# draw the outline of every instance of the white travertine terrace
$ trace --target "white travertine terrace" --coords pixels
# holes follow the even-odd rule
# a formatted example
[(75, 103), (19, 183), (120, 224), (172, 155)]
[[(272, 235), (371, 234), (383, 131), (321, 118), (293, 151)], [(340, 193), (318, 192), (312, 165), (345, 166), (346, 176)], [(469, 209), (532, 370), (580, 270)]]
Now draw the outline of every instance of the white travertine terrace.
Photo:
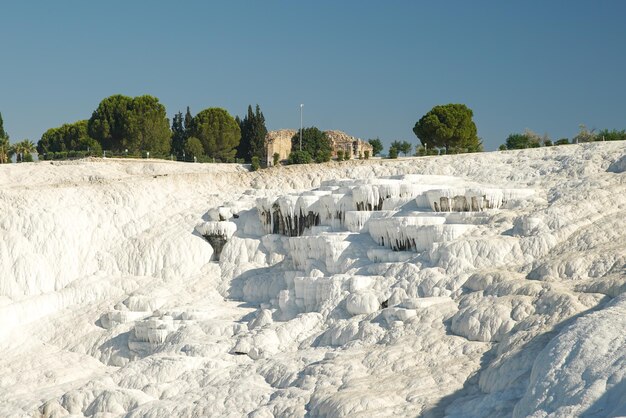
[[(0, 417), (88, 417), (342, 417), (353, 416), (542, 417), (621, 416), (626, 414), (626, 343), (623, 330), (626, 316), (626, 182), (623, 169), (626, 144), (618, 141), (516, 151), (282, 167), (250, 172), (238, 165), (106, 160), (2, 165), (0, 169), (0, 401)], [(224, 246), (214, 258), (214, 246)]]

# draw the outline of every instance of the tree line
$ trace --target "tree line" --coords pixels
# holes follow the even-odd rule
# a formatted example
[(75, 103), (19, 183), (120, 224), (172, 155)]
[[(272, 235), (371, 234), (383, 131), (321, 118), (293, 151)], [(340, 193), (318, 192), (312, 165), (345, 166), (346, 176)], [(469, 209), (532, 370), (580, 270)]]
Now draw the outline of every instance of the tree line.
[(612, 130), (604, 129), (597, 131), (594, 129), (589, 130), (583, 123), (579, 127), (579, 132), (571, 140), (568, 138), (561, 138), (553, 142), (547, 134), (540, 135), (528, 129), (521, 133), (513, 133), (508, 136), (504, 144), (500, 145), (499, 150), (508, 150), (532, 148), (538, 148), (544, 146), (562, 145), (601, 141), (607, 141), (626, 140), (626, 130)]
[[(248, 162), (257, 170), (266, 159), (265, 139), (267, 132), (264, 115), (257, 104), (254, 110), (250, 104), (244, 117), (233, 117), (224, 109), (216, 107), (207, 108), (193, 115), (188, 106), (184, 115), (180, 111), (175, 114), (170, 125), (165, 108), (156, 97), (146, 95), (135, 97), (113, 95), (102, 100), (89, 118), (46, 130), (36, 145), (27, 139), (14, 144), (9, 144), (9, 136), (5, 131), (0, 113), (0, 163), (9, 163), (14, 156), (18, 162), (32, 161), (32, 154), (36, 149), (41, 159), (55, 159), (78, 158), (92, 155), (167, 158), (183, 161)], [(482, 141), (478, 136), (472, 110), (463, 104), (436, 105), (415, 123), (413, 131), (420, 143), (415, 148), (415, 156), (479, 152), (483, 150)], [(529, 130), (509, 135), (499, 149), (506, 150), (596, 141), (626, 140), (626, 130), (589, 130), (581, 124), (579, 133), (571, 140), (563, 138), (553, 142), (546, 134), (541, 136)], [(330, 161), (333, 152), (331, 142), (324, 132), (313, 126), (296, 132), (292, 139), (292, 147), (288, 160), (290, 164)], [(397, 158), (399, 154), (410, 155), (414, 146), (409, 141), (400, 140), (391, 142), (388, 158)], [(368, 141), (373, 147), (372, 156), (380, 155), (383, 150), (382, 140), (375, 138)], [(339, 151), (336, 158), (340, 161), (346, 157)], [(274, 164), (279, 163), (274, 155)]]
[(264, 117), (257, 104), (256, 113), (250, 107), (244, 119), (234, 118), (224, 109), (215, 107), (204, 109), (193, 116), (188, 106), (184, 116), (180, 111), (173, 116), (171, 127), (167, 117), (165, 108), (156, 97), (147, 95), (135, 97), (120, 95), (113, 95), (102, 100), (89, 119), (50, 129), (44, 133), (37, 145), (37, 152), (46, 159), (54, 158), (61, 154), (74, 151), (87, 151), (94, 155), (109, 152), (109, 155), (138, 156), (150, 156), (156, 158), (175, 158), (182, 161), (205, 161), (234, 162), (237, 156), (248, 163), (255, 154), (262, 156), (263, 141), (266, 133)]

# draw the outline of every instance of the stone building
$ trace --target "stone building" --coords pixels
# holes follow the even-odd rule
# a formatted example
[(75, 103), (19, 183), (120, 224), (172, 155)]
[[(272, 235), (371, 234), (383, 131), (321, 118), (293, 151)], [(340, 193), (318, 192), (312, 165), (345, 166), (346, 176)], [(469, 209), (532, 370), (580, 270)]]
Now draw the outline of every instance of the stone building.
[(276, 152), (279, 156), (279, 162), (287, 159), (291, 151), (291, 139), (297, 132), (296, 130), (286, 129), (280, 129), (282, 130), (270, 131), (268, 132), (265, 139), (266, 159), (267, 166), (273, 165), (273, 157)]
[(335, 130), (324, 131), (331, 141), (333, 152), (332, 156), (336, 158), (338, 150), (343, 150), (344, 154), (344, 158), (347, 156), (352, 159), (361, 157), (362, 159), (365, 155), (365, 151), (369, 151), (369, 156), (373, 156), (373, 147), (367, 142), (355, 137), (349, 135), (341, 131)]
[[(373, 157), (373, 147), (367, 142), (337, 130), (329, 130), (324, 132), (330, 140), (333, 151), (331, 157), (336, 158), (337, 154), (337, 150), (341, 150), (351, 158), (365, 157), (365, 151), (369, 151), (369, 155)], [(291, 150), (291, 138), (299, 131), (288, 129), (270, 131), (267, 133), (265, 141), (266, 151), (266, 160), (267, 166), (273, 165), (273, 157), (276, 152), (279, 156), (279, 161), (287, 160)]]

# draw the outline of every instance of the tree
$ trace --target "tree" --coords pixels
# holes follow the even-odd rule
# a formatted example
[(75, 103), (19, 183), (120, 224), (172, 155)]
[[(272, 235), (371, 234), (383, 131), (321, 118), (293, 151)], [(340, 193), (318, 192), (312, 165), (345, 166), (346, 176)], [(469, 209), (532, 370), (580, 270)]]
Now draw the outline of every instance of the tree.
[(446, 149), (446, 153), (452, 152), (473, 152), (482, 151), (482, 144), (477, 135), (477, 131), (476, 126), (472, 119), (473, 115), (473, 111), (463, 104), (448, 104), (434, 107), (415, 124), (413, 131), (420, 140), (422, 145), (432, 147), (442, 147)]
[(380, 154), (383, 150), (383, 146), (381, 140), (377, 137), (377, 138), (368, 140), (369, 144), (372, 145), (373, 149), (372, 152), (372, 156), (375, 156)]
[(389, 148), (388, 158), (393, 159), (397, 159), (398, 157), (398, 150), (396, 147), (392, 146)]
[(4, 129), (3, 124), (3, 120), (1, 112), (0, 114), (0, 138), (4, 138), (8, 139), (9, 137), (9, 136)]
[(396, 148), (397, 151), (402, 152), (405, 156), (410, 153), (412, 146), (410, 142), (406, 141), (393, 141), (391, 145), (392, 147)]
[(251, 160), (251, 171), (258, 171), (260, 168), (260, 160), (258, 156), (253, 156)]
[(192, 135), (193, 121), (193, 117), (190, 111), (190, 109), (188, 105), (187, 107), (184, 119), (184, 128), (186, 135), (185, 137), (188, 138)]
[(5, 137), (0, 137), (0, 164), (2, 164), (10, 162), (9, 153), (10, 146), (9, 141), (9, 139)]
[(2, 114), (0, 112), (0, 164), (9, 163), (10, 161), (9, 151), (10, 147), (9, 140), (9, 136), (4, 129), (3, 124)]
[(525, 135), (517, 133), (511, 133), (507, 138), (504, 145), (508, 150), (529, 148), (529, 139)]
[[(314, 127), (302, 129), (302, 150), (307, 152), (314, 161), (318, 163), (330, 161), (332, 153), (332, 146), (330, 140), (325, 133)], [(292, 138), (292, 151), (300, 151), (300, 130)]]
[(254, 112), (252, 110), (252, 106), (248, 106), (247, 114), (244, 119), (238, 121), (241, 132), (241, 140), (237, 152), (237, 157), (242, 158), (246, 161), (251, 161), (251, 157), (258, 156), (260, 161), (265, 159), (265, 138), (267, 134), (267, 129), (265, 125), (265, 119), (263, 114), (260, 110), (258, 103)]
[(291, 164), (309, 164), (312, 160), (311, 156), (308, 152), (304, 150), (300, 151), (301, 150), (296, 150), (291, 152), (288, 158), (288, 163)]
[(129, 131), (131, 140), (128, 149), (149, 151), (155, 154), (164, 156), (169, 154), (171, 146), (171, 131), (165, 108), (156, 98), (148, 95), (133, 98), (131, 112), (131, 122)]
[(88, 122), (88, 134), (99, 142), (103, 148), (118, 151), (127, 149), (131, 152), (148, 151), (163, 155), (169, 153), (170, 149), (171, 132), (166, 114), (165, 107), (154, 97), (146, 95), (133, 98), (121, 95), (114, 95), (102, 100)]
[(570, 143), (568, 139), (569, 138), (561, 138), (555, 142), (555, 145), (566, 145)]
[(57, 128), (48, 129), (37, 143), (37, 152), (41, 155), (51, 152), (61, 152), (82, 150), (86, 151), (88, 150), (98, 155), (102, 151), (99, 143), (88, 135), (88, 120), (82, 120), (71, 124), (64, 124)]
[(344, 151), (342, 149), (338, 149), (336, 152), (338, 162), (343, 161), (344, 157)]
[(200, 112), (193, 118), (191, 131), (194, 137), (198, 138), (202, 144), (205, 152), (208, 156), (224, 162), (234, 161), (236, 152), (236, 148), (239, 144), (241, 136), (241, 132), (239, 127), (235, 120), (226, 110), (219, 108), (209, 108)]
[(199, 158), (204, 155), (204, 150), (203, 146), (201, 142), (198, 138), (194, 137), (189, 137), (184, 146), (184, 150), (186, 155), (190, 158), (194, 157)]
[(612, 130), (610, 131), (607, 129), (602, 129), (604, 130), (600, 130), (597, 134), (597, 138), (598, 140), (607, 141), (626, 140), (626, 130), (622, 130), (620, 131), (616, 130)]
[(23, 139), (25, 140), (15, 143), (12, 147), (11, 154), (15, 154), (17, 157), (16, 162), (28, 162), (33, 161), (31, 153), (36, 149), (34, 143), (28, 139)]
[(505, 144), (501, 144), (498, 149), (501, 151), (505, 151), (508, 150), (507, 146)]
[(542, 142), (545, 144), (549, 139), (546, 134), (543, 139), (531, 130), (527, 129), (521, 134), (517, 133), (513, 133), (508, 136), (506, 140), (505, 145), (508, 150), (518, 149), (535, 148), (540, 147)]
[(588, 142), (592, 142), (597, 140), (597, 137), (595, 133), (594, 134), (595, 129), (589, 130), (588, 130), (584, 124), (580, 124), (579, 127), (579, 133), (574, 137), (572, 142), (576, 144), (581, 143)]
[(182, 155), (187, 137), (185, 129), (183, 123), (183, 116), (181, 112), (176, 113), (172, 120), (172, 130), (171, 153), (178, 158), (182, 157)]

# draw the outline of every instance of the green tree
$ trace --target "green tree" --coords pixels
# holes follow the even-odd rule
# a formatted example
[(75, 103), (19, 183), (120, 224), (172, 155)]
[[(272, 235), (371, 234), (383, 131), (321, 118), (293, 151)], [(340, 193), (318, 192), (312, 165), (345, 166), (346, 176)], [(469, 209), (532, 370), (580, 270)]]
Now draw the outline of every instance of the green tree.
[(259, 170), (261, 166), (260, 164), (260, 160), (258, 156), (253, 156), (251, 160), (251, 171), (257, 171)]
[(579, 127), (579, 133), (574, 137), (572, 142), (576, 144), (579, 143), (592, 142), (597, 140), (597, 136), (595, 133), (595, 129), (588, 130), (584, 124), (580, 124)]
[(614, 130), (609, 131), (608, 129), (603, 129), (598, 132), (596, 136), (597, 140), (602, 141), (607, 141), (626, 140), (626, 130), (620, 130), (622, 131)]
[(392, 146), (389, 149), (388, 158), (393, 159), (397, 159), (398, 157), (398, 150), (396, 147)]
[(186, 133), (183, 122), (183, 116), (181, 112), (176, 113), (172, 120), (172, 134), (171, 149), (171, 153), (177, 157), (177, 159), (182, 157), (182, 153), (184, 149), (186, 139), (187, 139)]
[(17, 156), (16, 162), (28, 162), (33, 161), (32, 157), (32, 153), (36, 148), (34, 143), (28, 139), (23, 139), (25, 140), (13, 144), (12, 148), (9, 153)]
[(127, 149), (132, 153), (142, 151), (149, 151), (155, 154), (166, 155), (170, 150), (171, 133), (166, 115), (165, 107), (154, 97), (146, 95), (133, 98), (121, 95), (114, 95), (102, 100), (88, 122), (88, 134), (99, 142), (104, 149), (120, 151)]
[(185, 153), (187, 159), (193, 160), (193, 157), (200, 158), (204, 155), (204, 148), (201, 142), (198, 138), (194, 137), (189, 137), (186, 141), (184, 145), (184, 149)]
[(555, 145), (566, 145), (570, 143), (568, 138), (561, 138), (555, 142)]
[(236, 148), (239, 144), (241, 136), (241, 131), (235, 120), (226, 110), (219, 108), (209, 108), (200, 112), (193, 118), (192, 127), (192, 134), (201, 141), (205, 152), (208, 156), (224, 162), (229, 162), (234, 160), (236, 152)]
[(102, 150), (99, 143), (88, 135), (88, 120), (84, 120), (69, 124), (65, 124), (57, 128), (48, 129), (37, 143), (37, 151), (41, 156), (50, 152), (81, 151), (90, 151), (99, 156)]
[(9, 141), (9, 139), (5, 137), (0, 137), (0, 164), (8, 163), (10, 162), (9, 153), (10, 146)]
[(9, 136), (4, 129), (3, 122), (2, 114), (0, 112), (0, 138), (4, 138), (8, 139), (9, 137)]
[(9, 149), (10, 149), (9, 136), (4, 129), (3, 124), (2, 114), (0, 112), (0, 164), (8, 163), (10, 162)]
[(338, 162), (343, 161), (344, 157), (344, 151), (342, 149), (338, 149), (336, 152)]
[(446, 153), (452, 152), (473, 152), (482, 151), (482, 144), (477, 135), (477, 131), (476, 126), (472, 119), (473, 115), (473, 111), (463, 104), (449, 104), (435, 106), (415, 124), (413, 131), (420, 140), (422, 145), (430, 147), (442, 147), (446, 149)]
[(395, 148), (400, 152), (402, 152), (405, 156), (411, 152), (412, 146), (410, 142), (406, 141), (393, 141), (391, 145), (391, 146)]
[(372, 156), (375, 156), (380, 154), (383, 150), (383, 146), (381, 140), (377, 137), (377, 138), (368, 140), (369, 144), (372, 145), (373, 149), (372, 152)]
[[(330, 161), (332, 153), (332, 146), (330, 140), (325, 133), (314, 127), (302, 129), (302, 150), (307, 152), (314, 161), (318, 163)], [(292, 138), (292, 151), (300, 151), (300, 130)]]
[(169, 154), (171, 146), (171, 131), (165, 108), (155, 97), (146, 95), (133, 98), (131, 112), (131, 123), (129, 127), (130, 139), (130, 143), (129, 150), (141, 150), (148, 151), (155, 154), (164, 156)]
[(184, 119), (184, 127), (186, 134), (186, 138), (188, 138), (192, 135), (193, 121), (193, 117), (190, 111), (190, 109), (188, 105), (187, 107)]
[(529, 138), (523, 134), (513, 133), (508, 136), (504, 145), (508, 150), (529, 148)]
[(508, 136), (506, 140), (505, 145), (508, 150), (520, 149), (533, 148), (537, 148), (541, 146), (542, 142), (545, 144), (549, 139), (546, 134), (543, 138), (527, 128), (522, 134), (518, 133), (513, 133)]
[(241, 140), (237, 150), (237, 157), (243, 159), (248, 162), (255, 156), (259, 157), (260, 162), (265, 160), (265, 138), (267, 134), (264, 115), (260, 110), (258, 103), (254, 112), (249, 104), (247, 114), (244, 119), (238, 121), (241, 132)]
[(312, 160), (311, 155), (305, 150), (295, 150), (290, 153), (290, 154), (288, 158), (288, 163), (291, 164), (309, 164)]

